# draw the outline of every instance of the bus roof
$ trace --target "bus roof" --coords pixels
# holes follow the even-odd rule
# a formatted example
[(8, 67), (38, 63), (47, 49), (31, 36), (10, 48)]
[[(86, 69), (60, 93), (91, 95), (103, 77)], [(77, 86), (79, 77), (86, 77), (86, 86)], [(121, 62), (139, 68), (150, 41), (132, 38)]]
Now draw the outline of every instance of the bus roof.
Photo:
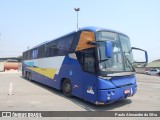
[(99, 27), (91, 26), (86, 26), (88, 27), (83, 27), (78, 30), (79, 31), (81, 31), (86, 30), (95, 32), (102, 31), (107, 31), (117, 33), (122, 34), (126, 36), (128, 36), (126, 34), (113, 30)]
[[(79, 30), (74, 30), (74, 31), (64, 35), (55, 39), (46, 41), (33, 47), (30, 49), (29, 50), (33, 49), (45, 44), (50, 42), (64, 37), (77, 32), (80, 31), (86, 31), (84, 30), (89, 31), (95, 32), (102, 31), (107, 31), (117, 33), (122, 34), (126, 36), (128, 36), (126, 34), (113, 30), (99, 27), (91, 26), (86, 26), (88, 27), (84, 27), (77, 29)], [(26, 51), (28, 51), (27, 49)]]

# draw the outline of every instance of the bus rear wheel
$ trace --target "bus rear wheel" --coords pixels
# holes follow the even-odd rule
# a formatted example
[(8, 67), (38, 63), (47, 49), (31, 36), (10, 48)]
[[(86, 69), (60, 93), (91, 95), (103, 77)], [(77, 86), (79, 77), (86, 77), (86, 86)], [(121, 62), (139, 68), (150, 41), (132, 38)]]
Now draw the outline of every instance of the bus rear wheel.
[(66, 79), (63, 81), (63, 94), (68, 97), (72, 97), (72, 89), (70, 80)]
[(25, 75), (25, 79), (29, 80), (28, 79), (28, 72), (26, 70)]
[(28, 80), (30, 80), (31, 82), (32, 78), (32, 75), (29, 71), (28, 76)]

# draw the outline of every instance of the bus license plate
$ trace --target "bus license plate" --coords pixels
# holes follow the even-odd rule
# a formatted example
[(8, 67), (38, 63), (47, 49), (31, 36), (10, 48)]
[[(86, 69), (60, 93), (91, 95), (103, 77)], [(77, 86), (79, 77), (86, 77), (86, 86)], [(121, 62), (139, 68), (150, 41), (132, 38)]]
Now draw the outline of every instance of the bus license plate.
[(130, 93), (130, 90), (126, 89), (128, 90), (124, 90), (124, 94), (126, 94)]

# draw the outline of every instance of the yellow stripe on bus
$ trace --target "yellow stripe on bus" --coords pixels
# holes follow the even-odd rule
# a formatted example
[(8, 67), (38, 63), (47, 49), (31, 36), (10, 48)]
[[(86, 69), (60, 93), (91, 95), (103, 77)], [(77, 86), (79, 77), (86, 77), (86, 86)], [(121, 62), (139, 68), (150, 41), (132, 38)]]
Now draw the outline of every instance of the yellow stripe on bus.
[(52, 79), (53, 79), (54, 76), (56, 72), (56, 69), (52, 68), (38, 68), (26, 67), (29, 69), (40, 74)]

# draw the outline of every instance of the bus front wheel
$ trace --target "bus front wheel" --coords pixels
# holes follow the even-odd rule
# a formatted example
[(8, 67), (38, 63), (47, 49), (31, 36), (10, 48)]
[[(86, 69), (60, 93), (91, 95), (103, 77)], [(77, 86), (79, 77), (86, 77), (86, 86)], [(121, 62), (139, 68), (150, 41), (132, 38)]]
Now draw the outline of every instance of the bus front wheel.
[(66, 79), (63, 81), (63, 91), (64, 95), (68, 97), (72, 97), (72, 89), (70, 80)]

